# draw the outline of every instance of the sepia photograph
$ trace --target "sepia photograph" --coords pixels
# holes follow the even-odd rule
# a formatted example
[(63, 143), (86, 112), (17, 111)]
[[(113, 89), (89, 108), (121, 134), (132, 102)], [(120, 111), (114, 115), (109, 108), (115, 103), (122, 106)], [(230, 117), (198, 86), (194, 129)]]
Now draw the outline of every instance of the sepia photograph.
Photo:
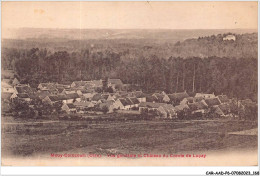
[(124, 1), (110, 2), (60, 2), (35, 1), (11, 2), (4, 1), (1, 7), (1, 166), (258, 166), (258, 1), (226, 1), (212, 2), (208, 1), (162, 2), (149, 1), (129, 2)]

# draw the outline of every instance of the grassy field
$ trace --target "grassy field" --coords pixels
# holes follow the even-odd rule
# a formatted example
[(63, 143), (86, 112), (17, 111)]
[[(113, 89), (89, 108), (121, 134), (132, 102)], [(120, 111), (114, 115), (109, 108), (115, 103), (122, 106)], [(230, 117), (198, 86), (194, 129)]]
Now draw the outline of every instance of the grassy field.
[(158, 120), (142, 120), (120, 121), (89, 121), (83, 120), (79, 121), (57, 120), (18, 120), (14, 120), (10, 117), (6, 117), (4, 121), (2, 117), (2, 156), (13, 156), (22, 157), (26, 156), (49, 155), (52, 153), (70, 152), (77, 153), (114, 154), (126, 153), (137, 154), (151, 153), (162, 154), (182, 153), (192, 151), (220, 151), (252, 149), (257, 149), (257, 135), (242, 133), (233, 133), (252, 129), (257, 130), (257, 122), (251, 121), (225, 120), (170, 120), (166, 121)]

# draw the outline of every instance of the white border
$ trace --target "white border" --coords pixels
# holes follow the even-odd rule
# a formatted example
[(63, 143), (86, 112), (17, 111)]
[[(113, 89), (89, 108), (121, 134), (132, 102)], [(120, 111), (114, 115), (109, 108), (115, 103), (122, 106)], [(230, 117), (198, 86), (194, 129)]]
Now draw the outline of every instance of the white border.
[[(177, 167), (176, 166), (170, 167), (111, 167), (18, 167), (4, 166), (0, 166), (0, 175), (49, 175), (104, 175), (205, 175), (207, 171), (224, 171), (222, 172), (229, 171), (259, 171), (259, 162), (258, 166), (244, 167), (197, 167), (199, 166), (193, 167), (183, 167), (185, 166)], [(259, 81), (260, 73), (258, 68), (258, 91), (260, 93)], [(259, 35), (258, 38), (258, 59), (260, 55), (259, 53), (260, 49)], [(248, 1), (246, 0), (228, 0), (231, 1)], [(185, 1), (197, 1), (195, 0), (182, 0)], [(259, 25), (259, 13), (258, 14), (258, 27)], [(258, 67), (260, 69), (260, 64), (258, 60)], [(260, 97), (258, 94), (258, 103), (260, 99)], [(258, 105), (258, 112), (260, 112), (260, 108)], [(259, 11), (259, 0), (258, 3), (258, 13)], [(258, 142), (259, 140), (259, 130), (258, 131)], [(25, 0), (15, 0), (18, 1), (27, 1)], [(258, 162), (259, 160), (259, 151), (258, 153)], [(258, 152), (260, 148), (258, 144)], [(49, 1), (47, 0), (40, 0), (43, 1)], [(122, 1), (120, 0), (113, 0), (116, 1)], [(135, 1), (141, 1), (139, 0), (132, 0)], [(148, 0), (151, 1), (157, 1), (155, 0)], [(218, 1), (224, 1), (222, 0), (215, 0)], [(257, 128), (259, 129), (259, 123)], [(0, 157), (1, 155), (1, 149), (0, 151)], [(6, 1), (11, 1), (9, 0), (3, 0)], [(63, 1), (61, 0), (55, 0), (58, 1)], [(95, 0), (98, 1), (103, 1), (101, 0)], [(203, 1), (208, 1), (206, 0), (200, 0)], [(258, 114), (258, 119), (260, 119), (259, 116)], [(257, 1), (257, 0), (253, 0), (253, 1)], [(0, 122), (1, 124), (1, 117)], [(1, 132), (0, 137), (1, 139)], [(1, 28), (0, 31), (1, 34)], [(1, 43), (0, 46), (1, 49)], [(0, 64), (1, 67), (1, 61)]]

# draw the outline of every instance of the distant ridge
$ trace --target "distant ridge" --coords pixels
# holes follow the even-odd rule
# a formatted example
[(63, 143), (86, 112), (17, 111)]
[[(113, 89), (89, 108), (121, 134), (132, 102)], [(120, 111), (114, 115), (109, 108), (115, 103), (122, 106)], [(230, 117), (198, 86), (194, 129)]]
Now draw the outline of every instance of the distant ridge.
[(3, 31), (2, 38), (5, 39), (50, 39), (54, 38), (56, 39), (60, 38), (63, 39), (76, 40), (83, 39), (81, 40), (94, 39), (142, 39), (163, 40), (167, 40), (182, 41), (189, 38), (197, 38), (201, 36), (207, 36), (226, 33), (230, 32), (238, 34), (249, 33), (253, 33), (257, 32), (257, 29), (59, 29), (37, 28), (20, 28), (18, 29), (8, 29)]

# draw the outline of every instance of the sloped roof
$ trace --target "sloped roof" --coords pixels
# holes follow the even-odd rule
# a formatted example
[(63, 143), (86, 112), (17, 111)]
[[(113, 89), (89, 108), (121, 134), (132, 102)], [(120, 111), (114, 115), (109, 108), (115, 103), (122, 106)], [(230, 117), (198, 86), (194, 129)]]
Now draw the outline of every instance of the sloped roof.
[(41, 85), (43, 87), (47, 89), (56, 89), (55, 83), (40, 83), (39, 87)]
[(228, 102), (229, 99), (228, 98), (226, 95), (219, 95), (218, 97), (222, 104), (223, 103)]
[(20, 98), (31, 98), (27, 95), (29, 94), (22, 93), (21, 94), (17, 94), (17, 97)]
[(160, 93), (154, 93), (153, 96), (157, 96), (155, 97), (159, 100), (158, 101), (162, 102), (164, 97), (164, 95)]
[(39, 99), (39, 97), (37, 93), (30, 93), (28, 94), (29, 98), (34, 99)]
[(71, 109), (77, 108), (73, 105), (75, 104), (67, 104), (67, 106)]
[(48, 96), (50, 100), (55, 102), (56, 101), (60, 101), (60, 98), (58, 96), (54, 95), (50, 96)]
[(57, 99), (62, 100), (66, 100), (71, 98), (67, 97), (67, 95), (63, 95), (61, 94), (56, 96), (59, 98)]
[(109, 107), (113, 105), (114, 101), (107, 101), (103, 103), (100, 103), (99, 106), (101, 108), (105, 107), (103, 106)]
[(92, 99), (93, 101), (97, 101), (101, 99), (102, 99), (102, 97), (100, 93), (96, 94), (95, 94)]
[(101, 97), (106, 100), (108, 99), (109, 95), (110, 94), (102, 94)]
[(221, 103), (218, 98), (207, 98), (209, 99), (205, 99), (206, 104), (210, 107), (221, 104)]
[(170, 104), (167, 104), (160, 106), (163, 107), (164, 110), (169, 114), (174, 115), (175, 113), (175, 108)]
[(188, 103), (189, 109), (191, 109), (193, 111), (197, 110), (204, 109), (208, 108), (207, 103), (206, 105), (204, 101), (199, 101), (201, 102), (197, 102), (189, 104)]
[(134, 97), (129, 97), (130, 101), (134, 104), (139, 104), (140, 103), (138, 99)]
[(98, 87), (103, 86), (102, 80), (94, 80), (91, 82), (94, 87)]
[(139, 105), (139, 107), (155, 108), (159, 108), (159, 107), (164, 105), (167, 103), (159, 103), (145, 102), (141, 102)]
[(196, 93), (195, 97), (200, 97), (203, 96), (201, 97), (206, 96), (216, 96), (214, 94), (200, 93)]
[(132, 105), (132, 102), (127, 98), (121, 98), (117, 99), (124, 105), (122, 106)]
[(127, 103), (127, 105), (133, 105), (132, 101), (128, 98), (125, 98), (125, 99)]
[(185, 109), (189, 109), (189, 106), (186, 104), (180, 104), (182, 105), (178, 105), (173, 108), (177, 111), (181, 111)]
[(12, 88), (12, 87), (9, 83), (2, 81), (1, 83), (1, 87), (6, 88)]
[(74, 105), (77, 106), (87, 107), (91, 104), (93, 103), (90, 102), (75, 102)]
[(157, 100), (159, 99), (154, 96), (148, 95), (144, 96), (146, 97), (146, 101), (149, 102), (151, 102), (156, 101), (154, 102), (159, 101)]
[(195, 97), (193, 98), (194, 102), (198, 102), (204, 99), (203, 97)]
[(51, 94), (47, 91), (39, 91), (41, 92), (37, 92), (37, 96), (41, 99), (44, 99), (45, 97), (50, 95)]
[(23, 93), (31, 93), (32, 91), (30, 87), (26, 86), (15, 86), (16, 90), (17, 90), (18, 94)]
[(208, 106), (203, 99), (202, 101), (196, 102), (199, 109), (204, 109), (208, 108)]
[(72, 82), (74, 83), (76, 87), (85, 86), (87, 82), (85, 81), (76, 81)]
[(71, 94), (66, 94), (66, 97), (69, 99), (73, 99), (80, 98), (78, 94), (76, 93), (69, 93)]
[(188, 98), (190, 96), (186, 93), (188, 92), (182, 92), (178, 93), (168, 94), (168, 96), (170, 99), (170, 101), (181, 101), (185, 98)]
[(188, 97), (186, 98), (189, 103), (193, 103), (194, 102), (194, 98), (192, 97)]
[(135, 91), (134, 93), (133, 91), (133, 96), (137, 96), (135, 97), (140, 98), (145, 97), (144, 93), (141, 91)]

